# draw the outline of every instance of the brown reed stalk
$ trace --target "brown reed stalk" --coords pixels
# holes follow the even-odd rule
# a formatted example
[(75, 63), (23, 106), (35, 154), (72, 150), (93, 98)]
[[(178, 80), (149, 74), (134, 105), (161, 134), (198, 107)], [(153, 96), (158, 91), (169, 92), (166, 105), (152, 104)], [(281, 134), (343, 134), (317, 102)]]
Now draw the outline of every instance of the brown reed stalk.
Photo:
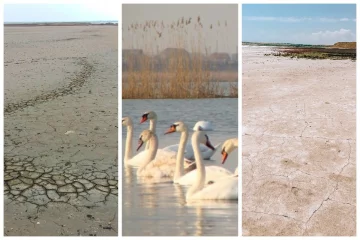
[[(188, 20), (183, 17), (170, 24), (165, 24), (161, 21), (150, 20), (143, 23), (133, 23), (127, 28), (133, 41), (133, 49), (143, 47), (143, 52), (138, 51), (136, 54), (128, 54), (122, 58), (127, 64), (125, 72), (123, 69), (122, 92), (123, 99), (127, 99), (180, 98), (205, 98), (224, 97), (226, 87), (223, 82), (228, 75), (224, 74), (220, 78), (217, 73), (210, 70), (204, 61), (202, 50), (205, 49), (207, 55), (211, 54), (206, 44), (206, 40), (203, 36), (204, 29), (199, 15), (196, 22), (192, 22), (190, 17)], [(229, 90), (228, 97), (238, 97), (237, 85), (229, 82), (227, 87)], [(157, 66), (160, 63), (167, 66), (161, 71), (158, 71)], [(172, 47), (160, 53), (160, 57), (154, 58), (158, 55), (160, 48)], [(169, 42), (164, 43), (163, 39), (166, 34)], [(191, 29), (195, 29), (195, 34), (190, 34)], [(184, 50), (189, 48), (191, 54)], [(221, 28), (219, 20), (217, 28)], [(232, 75), (230, 79), (235, 79)]]

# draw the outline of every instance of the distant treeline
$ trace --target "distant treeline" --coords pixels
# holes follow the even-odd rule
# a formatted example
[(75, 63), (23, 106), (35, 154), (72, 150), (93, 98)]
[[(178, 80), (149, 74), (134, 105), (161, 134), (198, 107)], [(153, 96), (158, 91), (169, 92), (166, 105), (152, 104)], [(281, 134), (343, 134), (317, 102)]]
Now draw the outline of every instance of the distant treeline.
[(86, 26), (101, 25), (118, 26), (118, 23), (112, 22), (95, 23), (89, 22), (42, 22), (40, 23), (4, 23), (4, 26), (7, 27), (26, 27), (45, 26)]
[(274, 46), (281, 47), (279, 46), (292, 47), (298, 47), (303, 48), (301, 47), (313, 48), (317, 48), (328, 47), (332, 45), (320, 45), (302, 44), (284, 43), (271, 43), (253, 42), (242, 42), (242, 45), (262, 46)]
[(122, 67), (123, 71), (136, 70), (140, 71), (144, 69), (148, 69), (152, 71), (164, 71), (168, 70), (176, 65), (187, 69), (198, 68), (200, 65), (203, 70), (220, 71), (238, 71), (238, 53), (232, 54), (221, 52), (212, 53), (208, 57), (200, 53), (190, 53), (182, 48), (167, 48), (155, 56), (150, 56), (146, 54), (140, 49), (122, 49)]

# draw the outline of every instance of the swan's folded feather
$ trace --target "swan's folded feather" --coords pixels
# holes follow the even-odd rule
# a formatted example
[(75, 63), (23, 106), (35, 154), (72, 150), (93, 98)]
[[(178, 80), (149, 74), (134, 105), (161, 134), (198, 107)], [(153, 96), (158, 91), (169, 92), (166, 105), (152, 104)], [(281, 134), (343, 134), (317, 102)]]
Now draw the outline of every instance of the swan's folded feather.
[[(211, 181), (215, 182), (219, 179), (223, 178), (224, 177), (228, 177), (233, 175), (233, 173), (226, 169), (222, 167), (218, 166), (205, 166), (205, 172), (206, 170), (205, 178), (205, 182), (206, 184), (210, 182)], [(176, 180), (176, 184), (177, 183), (181, 185), (192, 185), (196, 180), (197, 172), (195, 171), (191, 171), (179, 179)]]
[(192, 195), (187, 198), (188, 201), (195, 200), (204, 200), (208, 199), (219, 200), (237, 200), (238, 198), (238, 178), (234, 177), (228, 177), (207, 186), (198, 192), (197, 192), (193, 195)]
[[(138, 176), (146, 177), (161, 178), (168, 177), (172, 177), (174, 176), (176, 161), (176, 153), (172, 152), (164, 151), (160, 151), (158, 150), (157, 154), (154, 160), (153, 160), (140, 172)], [(193, 164), (194, 162), (187, 159), (184, 159), (184, 168), (187, 168)]]

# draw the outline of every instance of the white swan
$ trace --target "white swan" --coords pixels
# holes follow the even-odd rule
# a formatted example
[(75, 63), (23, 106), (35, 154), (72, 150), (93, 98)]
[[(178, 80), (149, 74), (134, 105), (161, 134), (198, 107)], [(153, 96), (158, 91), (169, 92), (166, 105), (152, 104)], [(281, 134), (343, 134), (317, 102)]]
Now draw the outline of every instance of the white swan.
[(205, 167), (202, 161), (203, 161), (198, 144), (203, 143), (207, 145), (211, 145), (207, 136), (204, 131), (195, 131), (192, 136), (192, 144), (194, 149), (195, 155), (195, 159), (197, 167), (197, 178), (195, 183), (191, 186), (187, 192), (186, 197), (186, 201), (206, 199), (221, 200), (238, 200), (238, 177), (229, 177), (221, 179), (210, 185), (205, 186), (205, 180), (206, 176)]
[[(173, 152), (163, 152), (169, 155), (162, 154), (161, 156), (157, 156), (158, 148), (158, 139), (157, 134), (149, 130), (144, 130), (140, 135), (139, 140), (139, 144), (137, 150), (140, 149), (144, 142), (148, 143), (149, 148), (146, 152), (145, 158), (142, 162), (137, 171), (137, 176), (148, 177), (160, 178), (167, 177), (173, 177), (175, 170), (176, 158), (175, 160)], [(190, 161), (184, 161), (184, 159), (181, 159), (183, 163), (184, 167), (192, 169), (194, 163)]]
[[(149, 130), (155, 132), (157, 120), (157, 114), (153, 111), (148, 111), (150, 112), (145, 112), (142, 116), (140, 123), (142, 123), (148, 120), (150, 121), (150, 125)], [(220, 145), (219, 143), (218, 145), (216, 145), (214, 150), (202, 145), (200, 147), (201, 153), (204, 159), (209, 160), (213, 155), (216, 151)], [(209, 131), (213, 130), (213, 128), (210, 122), (206, 121), (198, 121), (195, 125), (193, 129), (195, 131), (201, 130), (202, 131)], [(190, 143), (186, 144), (184, 156), (185, 158), (190, 160), (194, 160), (194, 151), (192, 146)], [(178, 152), (179, 144), (173, 144), (175, 145), (170, 145), (163, 148), (162, 149), (166, 151)], [(147, 144), (145, 149), (149, 149)]]
[[(197, 174), (195, 170), (191, 171), (184, 175), (183, 159), (184, 157), (184, 147), (187, 141), (188, 135), (188, 128), (186, 124), (180, 121), (172, 124), (165, 134), (168, 134), (176, 132), (180, 132), (181, 134), (179, 146), (177, 156), (178, 156), (175, 168), (175, 171), (173, 181), (178, 184), (183, 185), (190, 185), (194, 183), (197, 177)], [(225, 177), (233, 176), (233, 173), (226, 169), (222, 167), (218, 166), (205, 166), (206, 176), (205, 183), (213, 182), (218, 179)], [(206, 147), (211, 149), (211, 147), (207, 146)]]
[[(132, 146), (133, 136), (133, 123), (130, 117), (123, 117), (122, 120), (122, 125), (126, 126), (127, 128), (127, 133), (125, 147), (124, 160), (124, 164), (129, 166), (138, 167), (140, 166), (146, 157), (147, 151), (147, 150), (142, 151), (137, 154), (133, 156)], [(159, 155), (164, 155), (170, 157), (174, 157), (174, 154), (169, 155), (169, 153), (170, 152), (159, 149), (158, 154)]]
[[(229, 154), (236, 148), (238, 148), (238, 138), (233, 138), (225, 141), (222, 147), (221, 156), (222, 154), (222, 164), (224, 164)], [(234, 173), (234, 175), (238, 176), (238, 167), (237, 167)]]

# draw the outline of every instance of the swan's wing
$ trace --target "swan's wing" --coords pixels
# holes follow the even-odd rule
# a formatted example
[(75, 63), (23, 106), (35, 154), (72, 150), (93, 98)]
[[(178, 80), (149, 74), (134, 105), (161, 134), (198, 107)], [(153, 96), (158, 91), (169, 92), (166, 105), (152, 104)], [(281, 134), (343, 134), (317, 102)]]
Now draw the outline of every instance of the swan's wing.
[(199, 199), (204, 199), (231, 200), (238, 200), (238, 178), (234, 177), (228, 177), (216, 182), (213, 184), (206, 186), (205, 188), (200, 191), (196, 193), (188, 199), (186, 200)]
[(166, 147), (162, 148), (163, 150), (168, 151), (177, 152), (178, 150), (179, 144), (173, 144), (175, 145), (170, 145)]
[[(179, 144), (173, 144), (175, 145), (170, 145), (161, 149), (168, 151), (172, 151), (177, 152), (179, 147)], [(190, 152), (188, 151), (193, 152), (193, 149), (191, 143), (187, 143), (185, 147), (185, 153)]]
[(145, 158), (146, 160), (147, 151), (149, 150), (144, 150), (140, 152), (127, 161), (126, 164), (127, 165), (135, 167), (139, 167), (143, 161)]
[[(176, 152), (172, 152), (161, 149), (158, 149), (155, 159), (150, 162), (141, 173), (141, 176), (147, 177), (160, 178), (168, 178), (168, 177), (172, 178), (174, 175), (176, 163)], [(194, 163), (194, 162), (187, 159), (184, 159), (184, 168), (186, 168), (191, 167)]]
[[(184, 157), (188, 159), (194, 160), (194, 155), (193, 151), (192, 146), (191, 144), (187, 143), (186, 147), (185, 145)], [(177, 152), (179, 147), (179, 144), (175, 144), (173, 145), (168, 146), (164, 148), (163, 149), (163, 150), (175, 152)]]
[(191, 171), (187, 173), (183, 176), (174, 182), (179, 184), (182, 185), (190, 185), (195, 181), (196, 177), (196, 171)]
[[(205, 183), (214, 182), (225, 177), (228, 177), (233, 175), (233, 173), (226, 169), (222, 167), (218, 166), (205, 166), (206, 176)], [(195, 181), (197, 176), (197, 172), (195, 171), (190, 171), (175, 182), (181, 185), (192, 185)]]

